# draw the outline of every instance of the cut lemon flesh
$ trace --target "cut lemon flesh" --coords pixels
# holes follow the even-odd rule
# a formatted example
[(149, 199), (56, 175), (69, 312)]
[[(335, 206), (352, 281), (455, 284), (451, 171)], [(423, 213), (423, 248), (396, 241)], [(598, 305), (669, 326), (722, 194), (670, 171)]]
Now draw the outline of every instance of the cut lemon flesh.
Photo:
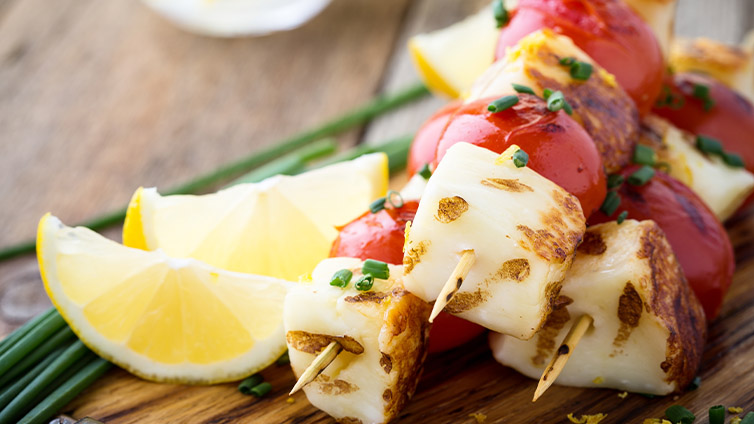
[(237, 380), (266, 367), (282, 354), (286, 348), (282, 318), (283, 298), (293, 283), (269, 277), (224, 271), (195, 260), (170, 258), (163, 251), (146, 251), (122, 246), (84, 227), (73, 228), (65, 226), (56, 218), (48, 214), (40, 221), (37, 238), (37, 252), (41, 275), (50, 299), (73, 330), (86, 345), (103, 357), (139, 376), (153, 381), (206, 384)]
[(376, 153), (295, 176), (277, 176), (255, 184), (240, 184), (212, 194), (197, 196), (186, 195), (162, 196), (153, 188), (136, 190), (127, 212), (123, 235), (124, 245), (149, 250), (162, 249), (171, 257), (194, 258), (226, 270), (271, 276), (295, 281), (300, 275), (307, 274), (323, 259), (327, 257), (332, 243), (337, 236), (336, 226), (342, 225), (359, 216), (373, 200), (385, 195), (388, 182), (387, 156), (382, 153)]
[(494, 55), (499, 33), (491, 8), (487, 7), (476, 14), (448, 27), (433, 32), (416, 35), (409, 40), (409, 49), (418, 72), (428, 87), (434, 92), (453, 98), (461, 97), (472, 85), (475, 79), (485, 71), (494, 61)]

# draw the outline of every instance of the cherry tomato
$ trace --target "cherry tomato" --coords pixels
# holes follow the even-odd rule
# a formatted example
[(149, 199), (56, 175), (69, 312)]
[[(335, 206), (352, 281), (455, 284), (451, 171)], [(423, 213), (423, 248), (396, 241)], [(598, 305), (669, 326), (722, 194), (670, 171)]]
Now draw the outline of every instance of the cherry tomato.
[[(658, 115), (667, 119), (676, 126), (694, 134), (707, 136), (719, 140), (727, 152), (739, 154), (745, 162), (747, 171), (754, 172), (754, 113), (754, 107), (750, 102), (730, 88), (708, 76), (690, 73), (678, 73), (665, 81), (671, 97), (665, 92), (653, 110)], [(708, 92), (707, 101), (699, 90), (704, 91), (705, 87)], [(747, 199), (747, 204), (754, 200), (754, 194)]]
[(330, 257), (352, 257), (364, 260), (373, 259), (392, 264), (402, 264), (405, 227), (407, 222), (413, 220), (419, 203), (415, 201), (408, 201), (400, 208), (387, 208), (375, 214), (368, 211), (356, 219), (339, 228), (339, 235), (333, 243), (330, 253)]
[[(403, 247), (406, 222), (413, 220), (419, 203), (415, 201), (408, 201), (402, 207), (385, 209), (375, 214), (368, 212), (351, 222), (340, 228), (340, 233), (333, 244), (330, 254), (331, 257), (353, 257), (363, 259), (374, 259), (393, 264), (401, 264), (403, 256)], [(431, 328), (429, 349), (430, 353), (444, 351), (461, 345), (471, 340), (485, 331), (483, 327), (443, 312), (435, 320)]]
[(501, 31), (496, 53), (498, 59), (505, 55), (505, 49), (514, 45), (525, 36), (543, 28), (548, 28), (560, 34), (570, 37), (576, 45), (582, 49), (600, 65), (615, 76), (618, 82), (636, 103), (640, 115), (647, 114), (660, 91), (665, 68), (663, 56), (659, 45), (650, 27), (624, 3), (619, 0), (519, 0), (517, 9), (507, 25)]
[(441, 109), (430, 118), (418, 131), (413, 141), (409, 151), (407, 166), (407, 172), (409, 176), (413, 176), (417, 172), (426, 164), (431, 164), (434, 162), (437, 143), (440, 137), (451, 117), (462, 104), (459, 100), (448, 104)]
[(605, 177), (601, 157), (591, 138), (582, 127), (562, 111), (550, 112), (543, 100), (531, 95), (521, 94), (518, 104), (504, 111), (493, 113), (486, 109), (492, 99), (483, 99), (464, 105), (458, 109), (444, 129), (437, 144), (435, 166), (451, 145), (463, 141), (483, 147), (500, 154), (512, 144), (519, 145), (529, 156), (529, 167), (557, 184), (578, 198), (587, 217), (602, 204), (606, 191)]
[[(733, 250), (726, 231), (700, 198), (684, 184), (658, 170), (654, 177), (643, 186), (633, 186), (624, 182), (617, 191), (622, 201), (615, 213), (608, 217), (602, 212), (595, 213), (588, 222), (590, 225), (613, 220), (623, 211), (627, 211), (630, 219), (642, 220), (653, 219), (665, 233), (691, 287), (700, 301), (709, 320), (716, 317), (719, 311), (725, 293), (730, 285), (735, 267)], [(620, 172), (626, 178), (639, 168), (636, 164)]]

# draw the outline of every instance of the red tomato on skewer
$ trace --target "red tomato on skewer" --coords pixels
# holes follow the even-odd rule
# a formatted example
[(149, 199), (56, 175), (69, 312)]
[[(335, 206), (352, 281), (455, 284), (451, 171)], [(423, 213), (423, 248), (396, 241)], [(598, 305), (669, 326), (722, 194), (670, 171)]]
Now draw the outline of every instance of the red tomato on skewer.
[[(562, 111), (552, 112), (547, 109), (544, 101), (532, 95), (520, 94), (518, 104), (502, 112), (492, 113), (487, 110), (487, 106), (493, 99), (483, 99), (459, 106), (449, 119), (445, 109), (430, 119), (416, 136), (409, 163), (415, 170), (423, 166), (414, 159), (432, 157), (434, 167), (441, 160), (448, 148), (458, 142), (467, 142), (500, 153), (514, 143), (529, 154), (528, 166), (579, 198), (584, 213), (587, 217), (602, 204), (606, 190), (606, 185), (602, 159), (591, 138), (582, 127)], [(442, 131), (435, 130), (443, 123), (444, 127)]]
[[(603, 212), (595, 213), (588, 221), (589, 225), (615, 220), (622, 211), (628, 211), (627, 218), (639, 220), (653, 219), (665, 233), (691, 287), (703, 306), (707, 318), (711, 319), (717, 316), (725, 294), (731, 282), (735, 266), (733, 249), (725, 229), (700, 198), (687, 186), (662, 172), (657, 171), (654, 177), (642, 186), (634, 186), (624, 182), (617, 191), (621, 199), (620, 207), (608, 218)], [(620, 174), (626, 178), (640, 167), (635, 165), (624, 169)]]
[[(415, 201), (409, 201), (399, 208), (387, 208), (375, 214), (368, 212), (340, 228), (340, 233), (333, 244), (330, 254), (331, 257), (354, 257), (362, 259), (374, 259), (393, 264), (401, 264), (403, 256), (403, 246), (406, 222), (413, 220), (419, 203)], [(452, 315), (442, 312), (434, 322), (430, 334), (430, 340), (429, 349), (430, 353), (448, 350), (466, 343), (486, 331), (483, 327)]]
[(660, 47), (650, 27), (634, 12), (620, 0), (520, 0), (511, 20), (501, 31), (496, 53), (497, 60), (504, 56), (506, 48), (513, 46), (526, 35), (544, 28), (548, 28), (560, 34), (570, 37), (577, 46), (583, 50), (599, 64), (615, 76), (618, 82), (634, 101), (641, 115), (648, 113), (660, 92), (665, 69), (663, 57)]

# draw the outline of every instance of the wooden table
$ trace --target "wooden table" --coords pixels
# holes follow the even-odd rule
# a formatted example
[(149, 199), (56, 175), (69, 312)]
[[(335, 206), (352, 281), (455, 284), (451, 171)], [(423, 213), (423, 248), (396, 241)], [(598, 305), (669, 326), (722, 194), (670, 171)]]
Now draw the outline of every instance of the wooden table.
[[(208, 38), (181, 32), (134, 0), (13, 0), (0, 1), (0, 247), (33, 237), (38, 218), (48, 210), (71, 224), (123, 206), (137, 186), (169, 187), (344, 112), (380, 93), (402, 88), (417, 80), (404, 46), (409, 35), (449, 25), (487, 2), (477, 0), (336, 0), (321, 14), (298, 30), (258, 38), (229, 40)], [(489, 416), (488, 422), (554, 422), (565, 419), (563, 411), (579, 413), (608, 412), (611, 422), (659, 415), (673, 399), (649, 400), (633, 395), (616, 403), (616, 392), (555, 388), (533, 408), (528, 402), (533, 383), (493, 362), (482, 340), (464, 352), (451, 352), (432, 359), (415, 400), (408, 408), (401, 422), (474, 422), (468, 414), (480, 412)], [(272, 368), (264, 374), (276, 386), (272, 396), (258, 401), (236, 394), (229, 385), (204, 388), (144, 384), (118, 370), (110, 373), (70, 407), (76, 416), (88, 414), (112, 422), (149, 422), (182, 421), (180, 412), (199, 402), (205, 407), (193, 411), (189, 422), (234, 422), (246, 417), (249, 422), (327, 422), (300, 394), (292, 405), (285, 402), (283, 393), (293, 380), (289, 370)], [(740, 266), (721, 318), (712, 325), (703, 370), (705, 385), (677, 400), (700, 413), (715, 403), (754, 407), (754, 264), (754, 219), (749, 214), (728, 224)], [(754, 0), (681, 0), (677, 26), (683, 36), (704, 35), (733, 43), (754, 26)], [(0, 336), (49, 306), (32, 254), (0, 263)], [(337, 138), (343, 147), (362, 142), (372, 143), (413, 132), (444, 101), (428, 98)], [(118, 228), (105, 233), (118, 239)]]

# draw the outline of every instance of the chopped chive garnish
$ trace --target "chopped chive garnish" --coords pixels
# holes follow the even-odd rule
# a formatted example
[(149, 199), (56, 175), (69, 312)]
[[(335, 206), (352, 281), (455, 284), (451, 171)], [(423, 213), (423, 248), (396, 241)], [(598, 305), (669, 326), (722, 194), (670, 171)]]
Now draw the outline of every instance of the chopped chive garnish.
[(246, 395), (250, 395), (253, 388), (263, 382), (263, 377), (259, 374), (254, 374), (241, 382), (238, 387), (238, 390), (242, 393)]
[(276, 360), (276, 364), (279, 366), (286, 365), (290, 363), (290, 359), (288, 350), (287, 350)]
[(655, 175), (655, 171), (651, 166), (644, 165), (632, 174), (627, 178), (627, 182), (632, 185), (637, 186), (642, 186), (648, 182)]
[(668, 107), (672, 109), (680, 109), (685, 103), (684, 97), (674, 94), (668, 85), (663, 85), (661, 94), (655, 104), (655, 106), (659, 108), (664, 107)]
[(590, 63), (578, 61), (575, 61), (570, 68), (570, 73), (571, 77), (577, 80), (588, 80), (592, 73), (593, 69), (592, 65)]
[(723, 154), (723, 159), (725, 163), (729, 166), (737, 168), (741, 168), (745, 167), (745, 163), (740, 155), (733, 153), (727, 152)]
[(388, 265), (384, 262), (371, 259), (367, 259), (363, 264), (362, 269), (362, 274), (369, 274), (375, 278), (382, 279), (388, 279), (390, 274)]
[(608, 176), (607, 181), (607, 189), (611, 189), (619, 187), (623, 184), (624, 180), (623, 176), (619, 174), (613, 174)]
[(649, 147), (642, 145), (637, 145), (634, 151), (633, 159), (633, 163), (645, 165), (654, 166), (656, 161), (655, 154), (654, 150)]
[(624, 211), (620, 213), (617, 218), (617, 224), (619, 225), (623, 223), (627, 217), (628, 215), (628, 211)]
[(419, 175), (426, 180), (427, 180), (431, 177), (432, 173), (429, 167), (429, 163), (425, 163), (421, 169), (418, 172)]
[(404, 201), (400, 193), (396, 191), (392, 190), (388, 190), (386, 197), (388, 203), (394, 208), (400, 208), (404, 205)]
[(503, 0), (495, 0), (492, 5), (493, 9), (493, 13), (497, 24), (497, 28), (501, 28), (507, 24), (510, 18), (509, 13), (505, 7)]
[(562, 92), (561, 91), (557, 91), (551, 93), (547, 98), (547, 108), (551, 111), (555, 112), (563, 109), (568, 115), (572, 114), (572, 109), (570, 105), (566, 100)]
[(696, 418), (693, 413), (686, 408), (680, 405), (674, 405), (666, 409), (665, 414), (666, 418), (675, 424), (691, 424)]
[(656, 396), (652, 394), (646, 393), (640, 393), (638, 394), (646, 398), (651, 399), (655, 398)]
[(381, 197), (372, 202), (369, 206), (369, 211), (370, 209), (371, 213), (375, 214), (385, 209), (385, 203), (386, 199), (385, 197)]
[(546, 88), (543, 91), (543, 98), (546, 100), (550, 99), (549, 98), (553, 93), (554, 92), (550, 89)]
[(559, 63), (560, 65), (569, 66), (570, 66), (576, 62), (575, 58), (571, 57), (560, 58)]
[(725, 407), (722, 405), (717, 405), (709, 408), (709, 424), (724, 424), (725, 418)]
[(724, 151), (721, 143), (717, 140), (713, 138), (705, 136), (699, 135), (696, 138), (696, 147), (704, 153), (719, 155), (723, 156)]
[(754, 412), (748, 412), (739, 424), (754, 424)]
[(255, 396), (256, 397), (262, 397), (269, 393), (272, 389), (272, 385), (268, 382), (263, 382), (259, 384), (250, 389), (250, 394)]
[(516, 92), (524, 94), (529, 94), (536, 95), (536, 93), (529, 87), (524, 85), (513, 83), (512, 82), (512, 86)]
[(702, 84), (694, 84), (692, 93), (693, 97), (694, 97), (703, 101), (703, 106), (705, 111), (709, 111), (715, 104), (715, 102), (710, 96), (709, 86)]
[(619, 195), (614, 191), (609, 191), (606, 196), (604, 201), (600, 208), (600, 209), (607, 217), (612, 216), (620, 205), (621, 199)]
[(360, 291), (366, 291), (370, 290), (373, 286), (374, 282), (374, 277), (370, 274), (365, 274), (357, 280), (355, 284), (355, 288)]
[(488, 105), (488, 111), (495, 113), (503, 111), (509, 108), (518, 103), (519, 99), (517, 95), (508, 95), (495, 100)]
[(524, 167), (528, 164), (529, 156), (526, 152), (521, 149), (519, 149), (513, 154), (512, 158), (514, 165), (518, 168)]
[(701, 377), (697, 376), (696, 376), (689, 385), (687, 389), (689, 391), (698, 389), (701, 385), (702, 380)]
[(330, 285), (336, 287), (345, 288), (350, 281), (353, 275), (351, 271), (347, 269), (342, 269), (334, 273), (330, 281)]

